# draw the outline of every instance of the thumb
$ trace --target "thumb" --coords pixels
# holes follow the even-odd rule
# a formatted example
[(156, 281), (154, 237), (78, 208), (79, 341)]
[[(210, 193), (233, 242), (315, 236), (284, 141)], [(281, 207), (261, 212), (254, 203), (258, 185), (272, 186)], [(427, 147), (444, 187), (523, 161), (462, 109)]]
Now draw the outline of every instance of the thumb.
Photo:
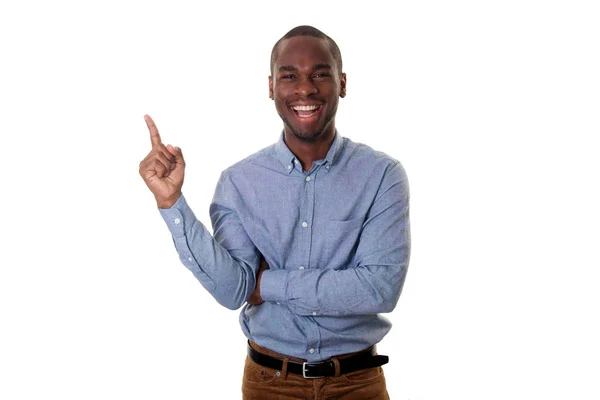
[(167, 144), (167, 149), (171, 155), (173, 155), (175, 159), (175, 163), (178, 164), (185, 166), (185, 163), (181, 149), (179, 147), (175, 147), (169, 144), (168, 146)]

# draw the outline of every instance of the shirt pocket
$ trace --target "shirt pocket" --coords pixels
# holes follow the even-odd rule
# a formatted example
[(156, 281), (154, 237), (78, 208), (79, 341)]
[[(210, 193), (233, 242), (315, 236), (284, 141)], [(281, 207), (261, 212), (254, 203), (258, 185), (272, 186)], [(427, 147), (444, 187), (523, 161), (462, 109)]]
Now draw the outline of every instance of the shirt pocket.
[(336, 269), (348, 267), (355, 254), (359, 243), (363, 225), (364, 217), (361, 217), (348, 220), (330, 220), (326, 222), (324, 236), (325, 236), (324, 245), (324, 253), (323, 255), (326, 260), (328, 267)]

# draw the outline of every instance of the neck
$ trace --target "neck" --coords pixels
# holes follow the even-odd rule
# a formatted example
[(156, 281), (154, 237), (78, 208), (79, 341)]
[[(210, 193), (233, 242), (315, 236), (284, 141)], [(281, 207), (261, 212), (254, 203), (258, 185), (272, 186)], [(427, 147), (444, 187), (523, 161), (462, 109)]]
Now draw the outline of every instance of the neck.
[(284, 140), (287, 146), (298, 159), (302, 165), (304, 171), (309, 171), (312, 167), (313, 162), (325, 158), (335, 137), (335, 129), (333, 126), (316, 139), (312, 141), (302, 140), (297, 137), (286, 128), (284, 128)]

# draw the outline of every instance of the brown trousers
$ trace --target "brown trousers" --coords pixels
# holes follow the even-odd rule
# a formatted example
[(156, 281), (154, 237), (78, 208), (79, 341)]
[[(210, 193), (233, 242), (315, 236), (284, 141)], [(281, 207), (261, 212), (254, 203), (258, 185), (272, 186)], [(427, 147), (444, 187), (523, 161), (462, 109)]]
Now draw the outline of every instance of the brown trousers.
[[(336, 358), (331, 358), (336, 366), (336, 376), (313, 379), (308, 379), (296, 374), (287, 373), (287, 360), (303, 362), (304, 360), (283, 355), (259, 346), (255, 342), (250, 342), (251, 347), (264, 354), (279, 358), (284, 359), (283, 371), (266, 368), (246, 357), (242, 387), (243, 400), (296, 400), (300, 399), (317, 400), (389, 400), (382, 368), (378, 367), (357, 371), (339, 376), (339, 364)], [(350, 355), (338, 356), (343, 358)]]

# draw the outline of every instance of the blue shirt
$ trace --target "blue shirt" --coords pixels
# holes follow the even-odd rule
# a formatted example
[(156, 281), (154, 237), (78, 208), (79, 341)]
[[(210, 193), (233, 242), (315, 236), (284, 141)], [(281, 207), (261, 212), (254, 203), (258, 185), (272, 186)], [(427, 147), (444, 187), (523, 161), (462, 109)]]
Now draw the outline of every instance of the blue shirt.
[(303, 171), (301, 164), (285, 144), (282, 136), (278, 142), (231, 166), (222, 173), (210, 209), (214, 238), (194, 215), (182, 195), (170, 209), (159, 209), (172, 234), (175, 246), (183, 263), (220, 304), (233, 310), (242, 306), (254, 289), (261, 253), (271, 268), (262, 274), (260, 293), (265, 302), (256, 306), (246, 304), (240, 313), (240, 324), (245, 335), (259, 345), (280, 353), (318, 362), (336, 355), (362, 350), (380, 341), (391, 328), (391, 322), (379, 314), (393, 311), (400, 295), (408, 267), (410, 250), (409, 209), (409, 190), (406, 174), (400, 163), (387, 155), (342, 137), (337, 134), (324, 160), (314, 161), (310, 171)]

